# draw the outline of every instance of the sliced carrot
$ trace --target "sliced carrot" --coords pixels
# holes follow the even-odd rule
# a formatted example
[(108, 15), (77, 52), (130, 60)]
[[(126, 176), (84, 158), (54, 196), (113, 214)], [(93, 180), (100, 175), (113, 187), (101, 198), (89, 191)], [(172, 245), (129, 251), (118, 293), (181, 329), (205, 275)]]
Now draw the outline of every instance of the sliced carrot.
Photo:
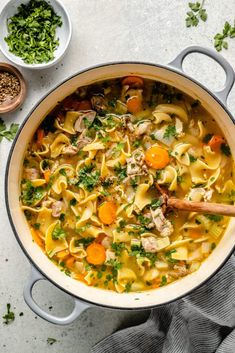
[(44, 176), (45, 181), (48, 183), (50, 180), (51, 172), (48, 168), (48, 170), (45, 170), (43, 174)]
[(161, 147), (157, 146), (152, 146), (147, 150), (145, 154), (145, 158), (146, 164), (150, 167), (154, 169), (161, 169), (168, 165), (170, 161), (170, 158), (167, 150)]
[(142, 101), (141, 97), (137, 96), (134, 96), (130, 97), (127, 101), (127, 110), (131, 113), (135, 114), (142, 110)]
[(86, 272), (85, 274), (79, 274), (81, 273), (73, 275), (74, 280), (75, 279), (86, 283), (86, 280), (85, 282), (84, 277), (86, 276)]
[(37, 230), (32, 227), (30, 228), (33, 239), (38, 246), (40, 246), (43, 250), (44, 248), (44, 243), (41, 237), (40, 236), (41, 232)]
[(43, 139), (45, 135), (44, 130), (42, 129), (38, 129), (37, 132), (37, 140), (36, 142), (38, 146), (41, 146), (43, 141)]
[(66, 263), (66, 267), (71, 268), (73, 267), (75, 260), (76, 259), (72, 256), (71, 256), (66, 260), (65, 265)]
[(87, 255), (86, 259), (88, 263), (95, 265), (101, 265), (105, 262), (106, 256), (105, 248), (100, 244), (93, 242), (86, 248)]
[(218, 152), (220, 149), (222, 143), (224, 143), (224, 138), (222, 136), (218, 135), (214, 135), (210, 140), (208, 143), (208, 146), (210, 146), (212, 150)]
[(96, 239), (95, 237), (95, 242), (97, 243), (101, 243), (102, 241), (106, 236), (104, 233), (103, 234), (99, 234), (97, 237)]
[(142, 78), (135, 76), (129, 76), (125, 77), (122, 81), (122, 85), (126, 85), (130, 86), (134, 88), (139, 88), (143, 86), (144, 82)]
[(106, 202), (102, 203), (98, 210), (98, 215), (102, 223), (106, 224), (110, 225), (109, 224), (113, 223), (116, 217), (116, 213), (117, 207), (115, 203), (111, 201), (104, 201)]
[(83, 100), (79, 102), (78, 105), (78, 110), (90, 110), (92, 108), (91, 103), (89, 100)]
[(197, 239), (201, 237), (202, 236), (202, 232), (200, 230), (196, 229), (191, 229), (189, 232), (189, 237), (195, 239)]
[(57, 258), (61, 260), (62, 259), (63, 259), (67, 258), (70, 254), (68, 250), (64, 250), (60, 251), (56, 254)]

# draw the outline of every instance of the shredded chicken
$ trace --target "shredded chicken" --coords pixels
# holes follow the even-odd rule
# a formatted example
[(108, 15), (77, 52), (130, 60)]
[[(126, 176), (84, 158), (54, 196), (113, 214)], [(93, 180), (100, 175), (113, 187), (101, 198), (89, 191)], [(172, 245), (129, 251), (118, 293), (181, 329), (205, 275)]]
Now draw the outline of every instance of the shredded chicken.
[(157, 230), (159, 231), (161, 236), (163, 237), (170, 236), (173, 232), (174, 230), (172, 225), (170, 221), (166, 219), (161, 208), (160, 207), (155, 210), (154, 210), (150, 208), (151, 213), (153, 221), (155, 225)]
[(173, 270), (169, 272), (169, 275), (173, 277), (173, 278), (177, 278), (185, 276), (191, 272), (187, 269), (185, 264), (181, 265), (176, 265), (178, 264), (174, 265)]
[(59, 166), (59, 162), (57, 159), (53, 164), (51, 170), (51, 174), (53, 174), (58, 167)]
[(134, 132), (135, 129), (134, 126), (132, 122), (133, 118), (132, 115), (128, 114), (124, 114), (126, 115), (122, 115), (121, 118), (123, 127), (127, 129), (131, 132)]
[(81, 134), (78, 139), (77, 138), (76, 144), (79, 150), (80, 149), (81, 149), (92, 141), (92, 139), (86, 136), (85, 135), (85, 131), (86, 133), (85, 129), (83, 133), (81, 133)]
[(32, 180), (37, 179), (39, 178), (39, 174), (37, 169), (35, 168), (27, 168), (25, 169), (26, 179)]
[(107, 104), (105, 98), (100, 94), (96, 94), (98, 95), (93, 95), (91, 99), (91, 103), (94, 110), (98, 111), (98, 112), (103, 110), (107, 110)]
[(54, 202), (53, 202), (51, 207), (52, 209), (52, 216), (55, 217), (59, 217), (61, 215), (63, 208), (64, 203), (61, 201), (56, 201)]
[(187, 199), (188, 199), (192, 201), (199, 201), (197, 202), (204, 200), (206, 202), (210, 201), (212, 197), (213, 193), (213, 191), (212, 189), (206, 190), (203, 188), (192, 188), (189, 193), (187, 197)]
[(106, 251), (106, 262), (105, 260), (106, 263), (111, 260), (115, 260), (116, 259), (116, 255), (115, 254), (112, 250), (108, 249)]
[(76, 155), (78, 151), (78, 147), (77, 146), (69, 145), (67, 146), (66, 146), (62, 149), (61, 154), (68, 155)]
[(145, 121), (141, 123), (140, 123), (134, 128), (134, 132), (135, 136), (139, 137), (140, 136), (148, 132), (150, 125), (151, 127), (151, 122), (149, 121)]
[(140, 149), (136, 149), (138, 150), (135, 150), (131, 157), (127, 159), (127, 175), (130, 176), (139, 175), (143, 175), (148, 173), (148, 169), (144, 162), (144, 154), (142, 150)]
[(52, 201), (50, 200), (46, 200), (42, 201), (42, 207), (50, 208)]
[(142, 237), (141, 241), (142, 243), (142, 245), (145, 251), (148, 252), (155, 253), (157, 250), (157, 239), (155, 237), (151, 236), (149, 237)]
[(106, 249), (110, 248), (111, 247), (112, 239), (110, 237), (106, 236), (106, 238), (105, 236), (101, 243)]
[(96, 116), (96, 112), (92, 110), (87, 110), (89, 111), (85, 111), (81, 112), (79, 117), (76, 121), (74, 125), (74, 130), (78, 132), (82, 132), (85, 128), (84, 120), (85, 120), (91, 124), (94, 120)]

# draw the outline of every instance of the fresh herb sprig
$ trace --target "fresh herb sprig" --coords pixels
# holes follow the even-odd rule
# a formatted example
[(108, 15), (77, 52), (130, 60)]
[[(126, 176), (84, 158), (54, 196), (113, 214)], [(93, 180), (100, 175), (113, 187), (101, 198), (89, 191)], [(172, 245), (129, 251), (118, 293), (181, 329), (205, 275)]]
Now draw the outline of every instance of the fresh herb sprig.
[(227, 20), (224, 25), (224, 27), (222, 33), (217, 33), (214, 37), (214, 46), (217, 51), (221, 51), (224, 47), (224, 49), (228, 49), (228, 42), (224, 39), (229, 38), (235, 38), (235, 20), (234, 22), (234, 26), (232, 26)]
[(201, 19), (204, 23), (206, 21), (208, 16), (205, 8), (204, 7), (204, 1), (200, 2), (194, 2), (196, 3), (190, 2), (188, 3), (188, 7), (192, 10), (187, 12), (187, 16), (185, 20), (186, 22), (186, 26), (189, 27), (196, 27)]
[(0, 117), (0, 143), (4, 137), (5, 138), (10, 141), (12, 141), (14, 138), (18, 130), (19, 126), (19, 124), (12, 123), (9, 128), (8, 130), (5, 123)]

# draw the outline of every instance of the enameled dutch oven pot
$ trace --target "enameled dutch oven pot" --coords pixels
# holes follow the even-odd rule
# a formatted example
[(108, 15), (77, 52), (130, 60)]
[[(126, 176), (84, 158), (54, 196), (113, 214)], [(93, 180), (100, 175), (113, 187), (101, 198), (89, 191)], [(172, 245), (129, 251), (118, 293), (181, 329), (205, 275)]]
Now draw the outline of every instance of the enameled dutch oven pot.
[[(136, 293), (119, 293), (88, 286), (67, 276), (47, 258), (40, 248), (33, 242), (26, 219), (19, 206), (20, 184), (20, 176), (24, 154), (27, 144), (31, 139), (39, 124), (56, 104), (74, 91), (80, 86), (92, 84), (97, 81), (130, 75), (135, 75), (162, 82), (176, 87), (190, 96), (194, 99), (198, 99), (209, 113), (213, 116), (222, 130), (231, 148), (234, 158), (235, 156), (235, 135), (234, 119), (226, 107), (226, 99), (233, 85), (235, 77), (233, 69), (225, 59), (214, 51), (196, 46), (185, 48), (171, 63), (166, 66), (151, 63), (133, 62), (118, 62), (101, 65), (84, 70), (65, 80), (41, 99), (29, 114), (22, 125), (12, 146), (7, 165), (5, 183), (6, 205), (10, 222), (16, 238), (32, 265), (32, 272), (24, 291), (24, 297), (26, 302), (34, 312), (43, 318), (55, 324), (69, 324), (79, 316), (82, 311), (93, 305), (122, 310), (136, 310), (147, 309), (168, 303), (186, 295), (202, 284), (218, 271), (233, 252), (235, 243), (234, 239), (235, 225), (235, 220), (231, 219), (224, 235), (219, 244), (213, 252), (202, 264), (199, 270), (173, 283), (158, 289)], [(213, 93), (201, 84), (182, 72), (182, 64), (185, 57), (192, 52), (198, 52), (209, 56), (222, 66), (226, 74), (226, 81), (223, 90)], [(73, 297), (75, 304), (72, 313), (66, 317), (56, 317), (43, 311), (32, 298), (32, 288), (37, 281), (46, 279), (50, 281), (59, 288)]]

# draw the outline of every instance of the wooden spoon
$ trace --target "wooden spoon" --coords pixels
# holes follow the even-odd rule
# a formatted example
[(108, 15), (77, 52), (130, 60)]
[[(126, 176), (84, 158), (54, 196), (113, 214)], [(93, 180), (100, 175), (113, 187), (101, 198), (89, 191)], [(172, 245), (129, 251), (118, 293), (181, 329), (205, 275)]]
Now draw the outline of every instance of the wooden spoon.
[(197, 202), (185, 200), (183, 200), (175, 198), (167, 198), (166, 201), (166, 205), (173, 208), (184, 211), (203, 213), (210, 214), (215, 214), (228, 216), (233, 217), (235, 217), (235, 206), (233, 205), (221, 204), (217, 203), (201, 202)]
[(170, 198), (167, 194), (166, 190), (163, 188), (156, 182), (155, 185), (157, 189), (160, 193), (162, 195), (163, 201), (163, 212), (165, 212), (167, 206), (168, 207), (169, 207), (184, 211), (201, 213), (212, 214), (224, 215), (226, 216), (235, 217), (235, 205), (231, 205), (215, 203), (201, 202), (196, 202), (187, 200), (183, 200), (175, 198)]

